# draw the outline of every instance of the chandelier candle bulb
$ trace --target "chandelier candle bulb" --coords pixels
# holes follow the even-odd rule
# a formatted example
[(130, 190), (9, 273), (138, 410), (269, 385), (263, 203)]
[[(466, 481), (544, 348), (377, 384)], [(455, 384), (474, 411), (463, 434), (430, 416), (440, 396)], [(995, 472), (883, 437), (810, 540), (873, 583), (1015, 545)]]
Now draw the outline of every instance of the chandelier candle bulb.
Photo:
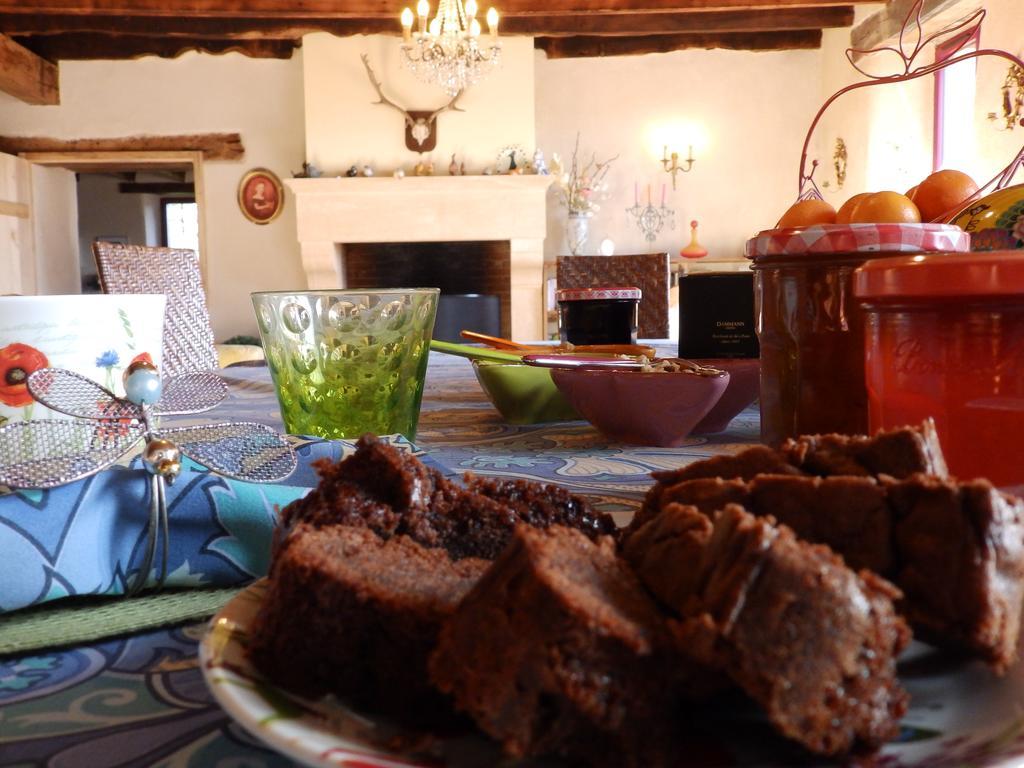
[(490, 7), (486, 15), (486, 19), (488, 26), (490, 35), (492, 39), (496, 39), (498, 34), (498, 25), (499, 17), (498, 13), (494, 7)]
[(417, 12), (419, 19), (419, 30), (421, 35), (426, 33), (427, 25), (427, 18), (429, 14), (429, 3), (425, 0), (419, 0), (417, 7)]
[(413, 22), (413, 14), (410, 8), (407, 7), (403, 9), (401, 16), (401, 22), (403, 29), (403, 36), (404, 42), (409, 43), (411, 40), (411, 30)]
[(470, 35), (475, 38), (480, 36), (481, 31), (481, 27), (479, 21), (473, 18), (470, 23)]
[(471, 19), (475, 18), (478, 11), (478, 6), (475, 0), (467, 0), (465, 7), (465, 12), (467, 16)]

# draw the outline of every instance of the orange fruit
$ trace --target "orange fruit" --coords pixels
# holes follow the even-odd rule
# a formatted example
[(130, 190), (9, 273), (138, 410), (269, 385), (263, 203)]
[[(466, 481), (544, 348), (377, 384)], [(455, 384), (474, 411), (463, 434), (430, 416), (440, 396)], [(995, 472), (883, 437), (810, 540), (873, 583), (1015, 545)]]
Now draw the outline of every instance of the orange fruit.
[(846, 224), (850, 223), (850, 218), (854, 209), (859, 202), (872, 193), (859, 193), (848, 199), (838, 210), (836, 214), (836, 224)]
[(805, 199), (794, 203), (783, 215), (777, 224), (777, 228), (800, 227), (835, 223), (836, 217), (835, 209), (828, 203), (822, 200), (814, 199)]
[(932, 174), (919, 184), (913, 199), (919, 209), (922, 221), (932, 221), (943, 217), (948, 218), (959, 212), (966, 200), (978, 190), (978, 186), (970, 176), (962, 172), (954, 170), (941, 170)]
[(858, 202), (850, 215), (850, 223), (919, 223), (922, 219), (916, 204), (905, 195), (892, 191), (883, 191), (868, 195)]

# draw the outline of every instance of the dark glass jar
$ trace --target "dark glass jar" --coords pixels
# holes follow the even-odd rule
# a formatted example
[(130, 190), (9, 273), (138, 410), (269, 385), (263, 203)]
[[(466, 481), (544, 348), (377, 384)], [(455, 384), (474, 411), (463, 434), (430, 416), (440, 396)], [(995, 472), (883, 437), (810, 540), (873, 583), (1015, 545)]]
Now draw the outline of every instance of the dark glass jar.
[(756, 317), (761, 359), (760, 413), (762, 442), (775, 446), (787, 438), (810, 434), (865, 434), (869, 431), (868, 398), (865, 379), (863, 311), (853, 292), (853, 271), (875, 257), (938, 251), (966, 251), (970, 238), (960, 228), (937, 224), (854, 224), (771, 230), (747, 242), (747, 256), (753, 260)]
[(578, 289), (559, 289), (556, 293), (558, 308), (560, 341), (578, 345), (607, 344), (635, 344), (637, 340), (638, 312), (641, 293), (640, 288), (615, 286)]

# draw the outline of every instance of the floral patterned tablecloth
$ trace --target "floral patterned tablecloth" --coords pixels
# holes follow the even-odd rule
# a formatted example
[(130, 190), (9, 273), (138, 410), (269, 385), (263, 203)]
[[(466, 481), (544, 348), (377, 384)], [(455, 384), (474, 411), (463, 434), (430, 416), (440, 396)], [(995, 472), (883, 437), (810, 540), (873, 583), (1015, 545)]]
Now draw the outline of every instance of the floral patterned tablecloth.
[[(144, 632), (84, 647), (0, 659), (0, 766), (235, 766), (281, 766), (293, 763), (263, 747), (233, 722), (213, 700), (198, 669), (197, 644), (204, 625), (195, 623), (172, 629)], [(417, 442), (438, 462), (460, 474), (467, 471), (483, 475), (518, 477), (554, 482), (587, 496), (625, 523), (649, 484), (649, 471), (681, 465), (711, 455), (735, 451), (758, 440), (757, 411), (747, 409), (723, 434), (694, 438), (680, 449), (642, 448), (611, 444), (584, 421), (531, 426), (507, 426), (481, 392), (467, 360), (435, 354), (431, 356)], [(231, 390), (228, 400), (201, 420), (246, 419), (281, 427), (276, 401), (266, 368), (231, 368), (224, 372)]]

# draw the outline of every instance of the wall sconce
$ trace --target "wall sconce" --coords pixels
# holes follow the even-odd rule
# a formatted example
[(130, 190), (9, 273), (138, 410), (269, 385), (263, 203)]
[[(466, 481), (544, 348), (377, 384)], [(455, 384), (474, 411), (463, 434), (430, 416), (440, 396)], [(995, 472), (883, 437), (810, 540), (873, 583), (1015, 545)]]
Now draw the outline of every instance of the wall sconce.
[[(998, 130), (1012, 130), (1018, 125), (1024, 126), (1024, 69), (1011, 63), (1002, 87), (1002, 112), (1001, 119), (1005, 125)], [(995, 112), (990, 112), (987, 118), (995, 123), (1001, 117)]]
[(693, 156), (692, 145), (688, 146), (688, 155), (685, 161), (685, 167), (679, 164), (679, 156), (677, 152), (673, 152), (669, 157), (667, 150), (667, 144), (663, 149), (663, 155), (661, 162), (665, 171), (671, 174), (673, 190), (676, 190), (676, 175), (679, 171), (685, 173), (690, 171), (695, 161)]

